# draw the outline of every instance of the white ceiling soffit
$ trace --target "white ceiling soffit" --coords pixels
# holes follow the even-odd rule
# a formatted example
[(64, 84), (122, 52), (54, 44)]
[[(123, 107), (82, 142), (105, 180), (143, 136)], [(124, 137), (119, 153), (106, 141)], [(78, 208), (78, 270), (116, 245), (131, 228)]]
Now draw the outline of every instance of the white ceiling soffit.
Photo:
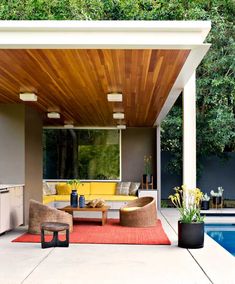
[(190, 53), (168, 96), (168, 97), (154, 125), (159, 125), (169, 111), (188, 80), (194, 72), (209, 49), (210, 44), (203, 43), (211, 28), (211, 21), (0, 21), (0, 49), (27, 49), (32, 48), (43, 49), (47, 48), (60, 49), (68, 49), (72, 48), (77, 49), (96, 49), (100, 48), (113, 49), (191, 49)]

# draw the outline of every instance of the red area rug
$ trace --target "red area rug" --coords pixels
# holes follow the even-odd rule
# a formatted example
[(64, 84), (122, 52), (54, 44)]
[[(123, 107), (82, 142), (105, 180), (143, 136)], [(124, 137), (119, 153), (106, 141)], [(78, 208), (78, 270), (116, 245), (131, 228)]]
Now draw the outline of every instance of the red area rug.
[[(105, 226), (101, 226), (100, 221), (93, 219), (88, 221), (87, 219), (77, 219), (74, 223), (74, 229), (72, 233), (70, 233), (70, 243), (78, 243), (101, 244), (126, 244), (159, 245), (169, 245), (171, 244), (167, 236), (162, 227), (161, 221), (157, 219), (156, 226), (147, 228), (140, 228), (124, 227), (119, 225), (119, 220), (113, 219), (109, 219), (107, 224)], [(35, 235), (26, 233), (13, 240), (13, 242), (29, 242), (36, 243), (41, 242), (40, 235)], [(47, 234), (46, 239), (47, 241), (51, 240), (52, 236)], [(60, 239), (63, 240), (65, 236), (60, 234)]]

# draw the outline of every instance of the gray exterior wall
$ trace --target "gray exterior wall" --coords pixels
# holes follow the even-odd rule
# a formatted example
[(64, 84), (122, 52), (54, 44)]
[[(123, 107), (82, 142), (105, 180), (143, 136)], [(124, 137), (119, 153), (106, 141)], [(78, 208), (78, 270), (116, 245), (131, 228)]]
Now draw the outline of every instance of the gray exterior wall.
[(156, 185), (156, 166), (155, 168), (156, 162), (156, 128), (128, 128), (122, 132), (122, 181), (137, 181), (141, 182), (142, 176), (144, 173), (144, 155), (152, 155), (152, 167), (154, 179)]
[(0, 107), (0, 184), (24, 184), (25, 178), (25, 127), (24, 123), (25, 119), (25, 110), (24, 105), (15, 105), (1, 104)]
[(42, 162), (43, 158), (42, 145), (42, 119), (40, 115), (34, 110), (26, 106), (25, 113), (25, 183), (24, 202), (25, 204), (24, 209), (25, 223), (28, 223), (28, 218), (29, 200), (32, 199), (42, 202), (42, 174), (43, 167)]
[(28, 210), (29, 200), (34, 199), (38, 201), (42, 201), (42, 120), (40, 115), (34, 110), (29, 107), (22, 104), (17, 105), (15, 104), (10, 105), (1, 104), (0, 107), (0, 178), (0, 184), (25, 184), (24, 193), (24, 218), (26, 225), (28, 221)]
[[(229, 153), (224, 155), (229, 157), (228, 161), (219, 158), (215, 156), (206, 158), (202, 161), (203, 169), (200, 177), (197, 182), (197, 186), (204, 192), (209, 194), (211, 190), (217, 190), (218, 186), (222, 186), (224, 189), (224, 199), (235, 199), (235, 153)], [(162, 166), (162, 172), (161, 176), (162, 180), (162, 199), (167, 199), (169, 195), (173, 193), (173, 187), (182, 185), (182, 176), (175, 174), (171, 174), (167, 171), (166, 167), (168, 162), (170, 158), (170, 153), (162, 152), (162, 158), (161, 156)]]

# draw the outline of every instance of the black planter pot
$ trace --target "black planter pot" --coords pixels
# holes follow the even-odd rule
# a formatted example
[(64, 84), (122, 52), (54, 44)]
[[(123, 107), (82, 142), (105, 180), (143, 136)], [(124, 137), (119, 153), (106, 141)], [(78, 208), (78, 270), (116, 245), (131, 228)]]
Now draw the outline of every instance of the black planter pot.
[(143, 177), (143, 183), (147, 184), (145, 183), (151, 183), (152, 181), (152, 175), (150, 175), (144, 174)]
[(184, 248), (188, 248), (192, 249), (201, 248), (204, 246), (204, 222), (196, 223), (181, 223), (181, 221), (178, 221), (178, 246)]
[(212, 199), (213, 205), (220, 205), (222, 202), (222, 197), (220, 196), (213, 196)]
[(207, 201), (205, 200), (201, 202), (201, 209), (204, 210), (209, 210), (209, 200)]

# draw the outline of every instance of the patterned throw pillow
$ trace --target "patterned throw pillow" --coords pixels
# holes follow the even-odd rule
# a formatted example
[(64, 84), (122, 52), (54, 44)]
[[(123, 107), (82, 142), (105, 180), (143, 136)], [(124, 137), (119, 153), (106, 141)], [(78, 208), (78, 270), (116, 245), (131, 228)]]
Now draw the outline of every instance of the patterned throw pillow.
[(44, 196), (49, 195), (51, 195), (50, 190), (47, 183), (45, 182), (43, 182), (43, 194)]
[(47, 185), (50, 191), (50, 195), (55, 195), (56, 194), (56, 190), (55, 183), (49, 184), (51, 183), (47, 183)]
[(136, 196), (137, 196), (137, 194), (140, 184), (139, 182), (131, 182), (130, 188), (129, 191), (129, 195)]
[(116, 195), (129, 195), (129, 191), (131, 183), (132, 182), (121, 182), (117, 184), (116, 191)]
[(43, 182), (43, 195), (55, 195), (56, 193), (55, 184), (50, 184), (44, 181)]

